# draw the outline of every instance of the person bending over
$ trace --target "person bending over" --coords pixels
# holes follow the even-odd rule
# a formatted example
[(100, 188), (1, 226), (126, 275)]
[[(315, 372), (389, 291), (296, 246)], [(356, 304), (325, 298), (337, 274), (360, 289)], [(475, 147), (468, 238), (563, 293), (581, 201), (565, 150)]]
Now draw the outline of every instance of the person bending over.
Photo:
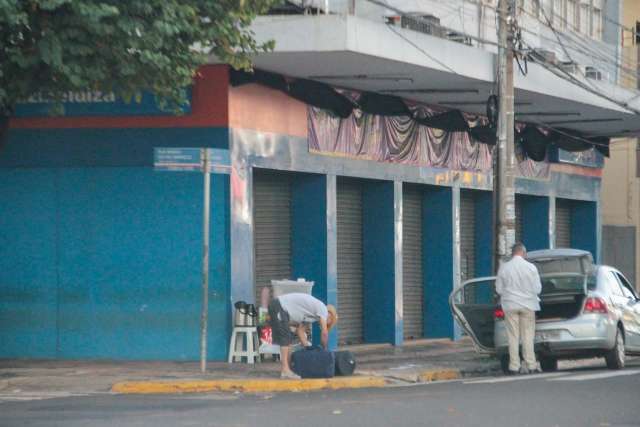
[(305, 347), (309, 345), (306, 330), (306, 325), (318, 321), (321, 332), (320, 341), (324, 349), (328, 349), (328, 332), (337, 323), (338, 317), (335, 307), (331, 305), (326, 305), (321, 301), (310, 295), (302, 293), (290, 293), (274, 298), (270, 303), (268, 308), (272, 330), (273, 343), (280, 346), (281, 378), (297, 379), (301, 378), (290, 370), (290, 351), (291, 339), (290, 326), (295, 326), (296, 334)]

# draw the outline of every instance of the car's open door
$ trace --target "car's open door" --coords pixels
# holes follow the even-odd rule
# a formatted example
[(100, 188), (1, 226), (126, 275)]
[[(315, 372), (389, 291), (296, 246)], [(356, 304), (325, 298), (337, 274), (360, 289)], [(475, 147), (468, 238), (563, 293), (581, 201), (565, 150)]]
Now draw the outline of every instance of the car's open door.
[(471, 337), (478, 352), (485, 353), (491, 353), (495, 352), (494, 338), (494, 311), (497, 307), (495, 293), (495, 277), (486, 277), (466, 281), (458, 288), (451, 293), (449, 299), (450, 308), (453, 315), (456, 320), (467, 334)]

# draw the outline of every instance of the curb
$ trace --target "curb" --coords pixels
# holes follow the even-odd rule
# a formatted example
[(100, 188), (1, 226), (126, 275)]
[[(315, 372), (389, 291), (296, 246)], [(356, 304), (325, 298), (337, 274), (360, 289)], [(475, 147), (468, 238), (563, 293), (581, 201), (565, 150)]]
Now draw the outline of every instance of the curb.
[(462, 373), (458, 370), (427, 370), (419, 373), (418, 378), (418, 382), (429, 382), (449, 380), (454, 380), (462, 378)]
[(353, 377), (321, 379), (285, 380), (277, 379), (259, 379), (255, 380), (237, 379), (228, 379), (205, 381), (155, 381), (121, 382), (113, 385), (111, 391), (120, 394), (161, 394), (192, 393), (218, 391), (259, 392), (302, 392), (329, 389), (335, 390), (340, 389), (375, 388), (384, 387), (387, 383), (385, 379), (381, 377), (366, 376), (360, 377)]

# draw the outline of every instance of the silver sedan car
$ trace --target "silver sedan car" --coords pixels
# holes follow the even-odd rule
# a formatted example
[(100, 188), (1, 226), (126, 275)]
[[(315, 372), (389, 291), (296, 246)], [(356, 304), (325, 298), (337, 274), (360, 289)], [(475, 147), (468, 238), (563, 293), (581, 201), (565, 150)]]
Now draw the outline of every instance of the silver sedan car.
[[(640, 299), (634, 288), (618, 270), (609, 266), (594, 265), (590, 252), (571, 249), (554, 249), (528, 252), (527, 259), (538, 267), (542, 282), (541, 309), (536, 315), (535, 352), (543, 371), (555, 371), (559, 359), (573, 359), (597, 357), (604, 357), (610, 369), (624, 369), (626, 354), (640, 354)], [(449, 301), (453, 316), (472, 339), (478, 352), (495, 354), (500, 358), (502, 369), (506, 372), (508, 368), (508, 344), (504, 316), (495, 293), (495, 277), (486, 277), (467, 281), (451, 293)]]

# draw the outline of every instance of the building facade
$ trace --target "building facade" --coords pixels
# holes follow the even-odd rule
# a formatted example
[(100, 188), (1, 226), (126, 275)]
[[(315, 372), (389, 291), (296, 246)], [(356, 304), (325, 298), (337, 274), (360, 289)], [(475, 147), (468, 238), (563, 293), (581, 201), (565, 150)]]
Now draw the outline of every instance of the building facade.
[[(638, 233), (640, 229), (640, 153), (637, 138), (620, 138), (612, 142), (611, 155), (605, 162), (602, 197), (603, 215), (603, 262), (619, 268), (637, 289), (639, 285), (637, 279), (640, 268), (640, 239)], [(640, 3), (623, 0), (620, 21), (623, 27), (620, 29), (622, 52), (621, 68), (627, 71), (620, 74), (620, 84), (626, 88), (638, 89), (638, 34), (640, 18)]]
[[(258, 38), (276, 38), (279, 49), (256, 57), (256, 75), (235, 72), (222, 63), (204, 66), (192, 90), (191, 109), (181, 116), (165, 115), (151, 108), (113, 103), (101, 110), (80, 95), (71, 95), (66, 117), (42, 117), (38, 98), (12, 121), (8, 139), (0, 155), (0, 247), (0, 357), (195, 360), (199, 355), (202, 178), (199, 173), (154, 171), (153, 147), (210, 147), (230, 150), (231, 175), (214, 175), (211, 193), (212, 213), (208, 356), (212, 361), (226, 358), (233, 302), (254, 300), (271, 279), (300, 278), (314, 281), (313, 295), (337, 306), (341, 321), (331, 334), (331, 346), (384, 342), (398, 345), (408, 339), (460, 336), (448, 308), (448, 294), (466, 279), (492, 274), (492, 145), (480, 134), (485, 122), (472, 108), (482, 110), (493, 85), (493, 53), (482, 49), (357, 17), (340, 15), (262, 16), (254, 27)], [(516, 205), (517, 235), (529, 248), (580, 247), (600, 258), (602, 157), (594, 145), (574, 154), (561, 149), (562, 142), (546, 146), (541, 160), (533, 161), (526, 147), (543, 137), (524, 122), (520, 123)], [(627, 112), (557, 79), (532, 65), (528, 78), (521, 81), (518, 92), (532, 113), (539, 104), (584, 109), (583, 116), (605, 112), (627, 121)], [(407, 39), (428, 47), (437, 62), (407, 48)], [(461, 59), (474, 61), (470, 68)]]

